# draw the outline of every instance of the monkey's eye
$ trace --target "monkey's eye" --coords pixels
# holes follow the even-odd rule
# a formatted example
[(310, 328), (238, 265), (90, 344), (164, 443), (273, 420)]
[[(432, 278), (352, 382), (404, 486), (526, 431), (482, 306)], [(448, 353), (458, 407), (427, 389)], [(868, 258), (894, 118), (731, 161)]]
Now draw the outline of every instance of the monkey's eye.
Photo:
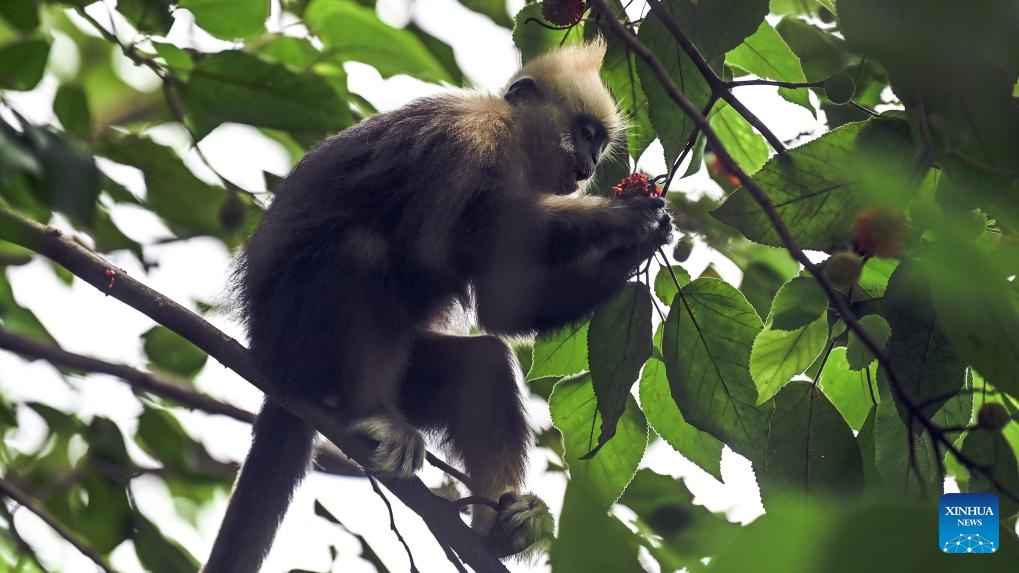
[(595, 137), (595, 132), (594, 128), (588, 125), (582, 125), (580, 130), (583, 138), (587, 141), (593, 141)]

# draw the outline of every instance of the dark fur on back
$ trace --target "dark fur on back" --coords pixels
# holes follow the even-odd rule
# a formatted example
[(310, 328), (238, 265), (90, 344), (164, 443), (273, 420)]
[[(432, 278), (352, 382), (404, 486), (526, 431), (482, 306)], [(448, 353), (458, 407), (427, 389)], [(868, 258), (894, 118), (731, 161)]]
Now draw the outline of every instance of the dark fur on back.
[[(460, 92), (421, 100), (364, 121), (327, 140), (306, 155), (281, 184), (261, 224), (236, 264), (235, 287), (255, 360), (277, 394), (326, 404), (351, 423), (351, 431), (378, 431), (380, 460), (368, 460), (376, 470), (400, 477), (411, 476), (423, 450), (416, 428), (441, 431), (470, 476), (472, 493), (496, 500), (520, 487), (530, 437), (518, 389), (518, 367), (506, 344), (494, 336), (457, 337), (434, 328), (450, 305), (472, 293), (480, 325), (493, 334), (513, 334), (553, 329), (584, 317), (624, 285), (632, 269), (668, 239), (670, 226), (659, 199), (641, 198), (624, 201), (564, 194), (577, 189), (578, 168), (588, 169), (621, 132), (613, 101), (597, 74), (605, 45), (596, 43), (559, 50), (529, 63), (517, 76), (533, 78), (534, 93), (515, 98)], [(267, 402), (255, 426), (252, 444), (205, 573), (255, 573), (268, 550), (293, 489), (306, 473), (314, 430), (284, 410)], [(498, 531), (495, 511), (478, 506), (471, 522), (501, 556), (524, 549), (538, 519), (525, 502), (508, 505), (510, 531)], [(608, 141), (578, 142), (580, 122), (595, 122)]]

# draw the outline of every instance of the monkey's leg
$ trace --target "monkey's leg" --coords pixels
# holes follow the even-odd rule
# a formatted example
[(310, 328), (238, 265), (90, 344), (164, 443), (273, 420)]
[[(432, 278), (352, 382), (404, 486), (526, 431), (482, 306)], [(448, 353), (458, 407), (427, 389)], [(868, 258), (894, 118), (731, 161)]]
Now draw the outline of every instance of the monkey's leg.
[(414, 347), (404, 382), (402, 397), (403, 409), (411, 422), (424, 428), (443, 428), (452, 448), (461, 459), (470, 478), (472, 493), (501, 503), (498, 511), (484, 505), (474, 505), (472, 526), (486, 537), (495, 552), (501, 557), (521, 552), (551, 530), (551, 519), (546, 505), (535, 496), (518, 493), (525, 467), (530, 433), (527, 427), (518, 386), (520, 376), (516, 360), (508, 346), (494, 336), (461, 337), (430, 334), (421, 338)]
[(382, 477), (404, 478), (412, 476), (422, 467), (425, 453), (425, 443), (420, 433), (404, 419), (399, 407), (399, 391), (411, 348), (412, 338), (391, 332), (383, 333), (373, 329), (369, 323), (363, 321), (358, 342), (343, 350), (348, 354), (341, 362), (345, 365), (339, 375), (358, 382), (342, 388), (349, 394), (331, 397), (337, 403), (343, 403), (352, 421), (349, 427), (350, 432), (367, 441), (374, 448), (371, 456), (364, 464), (367, 471)]

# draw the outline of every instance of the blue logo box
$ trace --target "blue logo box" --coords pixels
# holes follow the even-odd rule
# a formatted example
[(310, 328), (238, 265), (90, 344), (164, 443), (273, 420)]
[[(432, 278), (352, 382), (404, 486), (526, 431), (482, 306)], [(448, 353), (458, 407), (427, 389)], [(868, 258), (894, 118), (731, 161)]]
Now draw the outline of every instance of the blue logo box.
[(957, 494), (945, 494), (940, 498), (939, 545), (942, 553), (995, 553), (999, 546), (999, 503), (996, 495), (984, 493), (961, 493)]

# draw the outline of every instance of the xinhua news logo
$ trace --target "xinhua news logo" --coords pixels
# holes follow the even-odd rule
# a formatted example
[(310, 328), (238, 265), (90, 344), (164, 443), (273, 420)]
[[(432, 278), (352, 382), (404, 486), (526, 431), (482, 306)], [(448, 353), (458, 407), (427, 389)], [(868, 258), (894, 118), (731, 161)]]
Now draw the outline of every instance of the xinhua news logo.
[(958, 494), (944, 494), (940, 500), (939, 543), (942, 553), (995, 553), (999, 546), (998, 498), (994, 495), (985, 493), (960, 493)]

